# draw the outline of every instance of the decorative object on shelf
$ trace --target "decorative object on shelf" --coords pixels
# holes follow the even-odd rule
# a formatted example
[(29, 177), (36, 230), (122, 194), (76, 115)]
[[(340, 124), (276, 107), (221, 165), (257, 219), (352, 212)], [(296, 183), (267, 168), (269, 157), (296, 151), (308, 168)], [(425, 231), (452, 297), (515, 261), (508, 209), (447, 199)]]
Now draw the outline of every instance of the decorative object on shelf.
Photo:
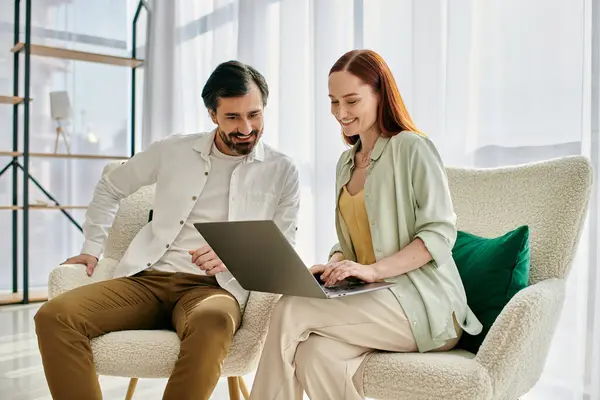
[(54, 151), (55, 155), (58, 151), (59, 141), (62, 136), (63, 141), (64, 141), (67, 154), (70, 154), (69, 142), (66, 134), (61, 124), (61, 120), (70, 120), (72, 113), (68, 92), (64, 91), (56, 91), (54, 92), (50, 92), (50, 99), (51, 115), (52, 119), (56, 121), (57, 125)]

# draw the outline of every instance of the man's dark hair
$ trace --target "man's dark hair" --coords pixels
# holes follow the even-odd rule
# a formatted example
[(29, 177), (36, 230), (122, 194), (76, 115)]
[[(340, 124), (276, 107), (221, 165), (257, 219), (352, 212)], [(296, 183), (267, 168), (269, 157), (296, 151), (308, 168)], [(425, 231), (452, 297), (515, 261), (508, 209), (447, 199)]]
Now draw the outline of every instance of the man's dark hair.
[(216, 112), (219, 98), (227, 98), (243, 96), (249, 92), (251, 81), (256, 84), (261, 92), (263, 107), (266, 107), (269, 91), (265, 78), (257, 70), (250, 66), (237, 61), (230, 61), (219, 64), (208, 79), (203, 89), (202, 94), (203, 101), (208, 110)]

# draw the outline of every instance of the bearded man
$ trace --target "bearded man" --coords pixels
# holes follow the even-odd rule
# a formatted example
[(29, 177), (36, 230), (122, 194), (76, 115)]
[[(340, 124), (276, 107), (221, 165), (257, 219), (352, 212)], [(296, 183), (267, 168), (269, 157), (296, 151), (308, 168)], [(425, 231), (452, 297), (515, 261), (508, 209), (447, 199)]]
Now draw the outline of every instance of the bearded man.
[(181, 339), (180, 355), (164, 392), (164, 399), (209, 399), (219, 379), (222, 366), (234, 334), (240, 323), (248, 295), (195, 228), (194, 223), (245, 220), (273, 220), (290, 242), (294, 245), (299, 204), (299, 188), (298, 171), (291, 159), (261, 142), (268, 88), (265, 78), (252, 67), (236, 61), (219, 64), (203, 87), (202, 97), (216, 128), (212, 132), (170, 136), (153, 144), (100, 178), (85, 217), (82, 253), (67, 260), (63, 264), (85, 264), (89, 276), (93, 274), (120, 201), (144, 186), (154, 184), (156, 188), (151, 221), (140, 230), (115, 269), (114, 279), (92, 284), (69, 291), (45, 303), (35, 316), (36, 331), (46, 377), (53, 399), (102, 399), (101, 392), (94, 366), (90, 342), (95, 337), (119, 330), (173, 329)]

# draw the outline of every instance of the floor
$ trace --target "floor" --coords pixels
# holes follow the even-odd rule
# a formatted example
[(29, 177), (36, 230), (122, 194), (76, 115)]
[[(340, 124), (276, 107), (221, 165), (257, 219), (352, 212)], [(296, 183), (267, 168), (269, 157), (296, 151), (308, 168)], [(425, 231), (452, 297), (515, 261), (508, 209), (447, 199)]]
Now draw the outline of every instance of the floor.
[[(0, 400), (52, 400), (47, 387), (37, 346), (37, 342), (33, 326), (33, 317), (41, 304), (33, 304), (25, 306), (6, 306), (0, 307)], [(123, 400), (127, 391), (128, 379), (123, 378), (100, 376), (100, 382), (105, 400)], [(142, 399), (146, 400), (161, 399), (164, 388), (166, 384), (166, 379), (140, 379), (135, 392), (134, 399)], [(227, 380), (221, 379), (211, 399), (220, 400), (229, 400)], [(252, 376), (246, 376), (245, 381), (249, 387), (252, 382)]]

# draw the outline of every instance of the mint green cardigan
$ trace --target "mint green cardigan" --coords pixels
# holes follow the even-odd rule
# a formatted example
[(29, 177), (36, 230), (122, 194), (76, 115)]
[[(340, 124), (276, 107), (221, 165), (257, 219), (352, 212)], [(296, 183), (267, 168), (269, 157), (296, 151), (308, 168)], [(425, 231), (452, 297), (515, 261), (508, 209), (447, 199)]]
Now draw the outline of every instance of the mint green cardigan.
[[(376, 260), (388, 257), (398, 252), (419, 236), (434, 259), (427, 264), (407, 273), (385, 280), (395, 284), (391, 290), (406, 313), (420, 352), (426, 352), (443, 346), (447, 341), (458, 337), (452, 316), (454, 312), (458, 322), (465, 332), (475, 335), (481, 332), (482, 325), (468, 306), (464, 289), (455, 263), (452, 257), (452, 248), (456, 238), (456, 216), (453, 207), (444, 166), (437, 150), (429, 139), (414, 132), (403, 132), (391, 138), (379, 138), (371, 154), (371, 160), (364, 189), (365, 204), (371, 227), (372, 242)], [(338, 198), (351, 176), (358, 144), (341, 154), (336, 171), (336, 191)], [(342, 252), (346, 259), (357, 261), (350, 238), (336, 202), (336, 229), (339, 242), (332, 249), (330, 256), (335, 252)]]

